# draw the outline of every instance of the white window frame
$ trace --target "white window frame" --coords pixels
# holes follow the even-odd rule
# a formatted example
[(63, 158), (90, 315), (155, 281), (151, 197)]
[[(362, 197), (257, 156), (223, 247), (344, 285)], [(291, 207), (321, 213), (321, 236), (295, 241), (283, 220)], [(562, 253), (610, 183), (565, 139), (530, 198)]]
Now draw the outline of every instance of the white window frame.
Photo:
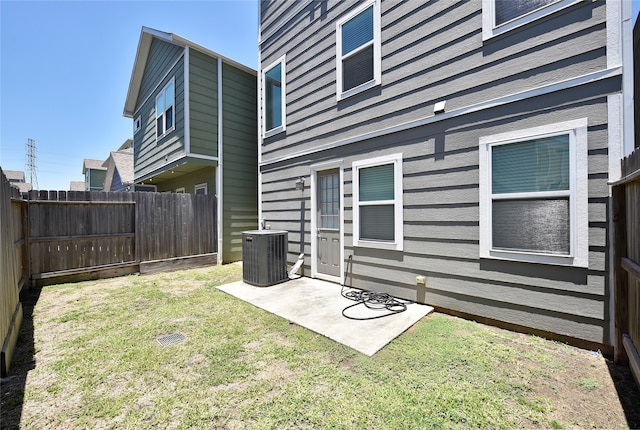
[[(397, 153), (389, 155), (352, 162), (353, 206), (353, 246), (403, 251), (403, 192), (402, 153)], [(394, 200), (362, 202), (359, 201), (359, 169), (378, 166), (388, 164), (394, 164)], [(394, 241), (378, 241), (360, 238), (360, 206), (371, 205), (378, 204), (393, 204), (395, 224), (394, 229)]]
[(139, 116), (135, 118), (134, 123), (134, 134), (136, 134), (141, 128), (141, 117)]
[[(176, 110), (175, 101), (176, 97), (175, 77), (172, 77), (171, 79), (157, 95), (155, 98), (154, 110), (156, 110), (155, 115), (156, 141), (160, 140), (175, 129), (176, 123)], [(165, 105), (165, 108), (163, 112), (159, 114), (157, 111), (157, 103), (158, 99), (164, 95), (169, 86), (173, 86), (173, 102), (169, 105)], [(166, 116), (167, 106), (172, 106), (172, 111), (173, 119), (171, 128), (166, 129)], [(163, 133), (159, 135), (158, 133), (157, 126), (158, 118), (162, 115), (163, 127)]]
[[(262, 97), (263, 127), (263, 136), (266, 138), (285, 131), (286, 129), (286, 56), (282, 56), (262, 70), (261, 78), (262, 86)], [(282, 123), (280, 126), (267, 130), (266, 121), (267, 98), (266, 95), (266, 73), (278, 65), (279, 63), (281, 66), (282, 79), (281, 94), (281, 113)]]
[[(588, 157), (587, 118), (579, 119), (482, 137), (479, 140), (479, 198), (480, 258), (495, 259), (588, 268)], [(492, 249), (492, 205), (493, 197), (491, 193), (491, 147), (558, 135), (568, 135), (570, 148), (569, 159), (570, 190), (565, 194), (569, 196), (570, 238), (570, 251), (568, 255), (561, 255), (538, 252)], [(545, 197), (543, 192), (511, 194), (508, 198), (523, 197)], [(555, 196), (560, 192), (550, 192)]]
[(200, 189), (204, 189), (204, 194), (207, 195), (208, 193), (208, 184), (206, 183), (203, 183), (195, 185), (194, 190), (194, 194), (197, 194), (197, 191)]
[(559, 0), (554, 3), (547, 5), (506, 22), (497, 26), (495, 23), (495, 0), (482, 0), (483, 40), (484, 41), (544, 17), (566, 8), (580, 1), (581, 0)]
[(179, 187), (181, 188), (177, 188), (175, 192), (176, 193), (185, 193), (185, 187)]
[[(344, 17), (336, 23), (336, 68), (337, 100), (339, 101), (360, 93), (381, 84), (381, 36), (380, 5), (379, 0), (374, 0), (367, 2)], [(342, 26), (347, 22), (373, 5), (373, 40), (342, 56)], [(373, 45), (373, 58), (374, 79), (343, 92), (343, 61), (348, 58)]]

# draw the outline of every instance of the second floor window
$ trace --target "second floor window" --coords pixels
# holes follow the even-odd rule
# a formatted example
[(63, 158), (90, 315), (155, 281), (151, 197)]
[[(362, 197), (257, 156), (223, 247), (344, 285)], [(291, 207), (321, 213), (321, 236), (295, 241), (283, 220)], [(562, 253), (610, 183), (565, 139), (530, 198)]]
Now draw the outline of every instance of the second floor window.
[(174, 129), (175, 109), (174, 110), (175, 100), (175, 84), (173, 78), (156, 97), (156, 127), (157, 137), (159, 138), (163, 136)]
[(337, 69), (338, 99), (344, 98), (369, 88), (380, 83), (380, 44), (378, 8), (377, 2), (373, 2), (349, 15), (337, 23), (337, 56), (338, 60)]
[(285, 102), (285, 58), (282, 57), (268, 67), (264, 69), (263, 78), (264, 130), (265, 135), (271, 135), (285, 130)]
[(527, 14), (557, 1), (558, 0), (529, 0), (525, 1), (509, 0), (495, 0), (495, 24), (498, 26)]

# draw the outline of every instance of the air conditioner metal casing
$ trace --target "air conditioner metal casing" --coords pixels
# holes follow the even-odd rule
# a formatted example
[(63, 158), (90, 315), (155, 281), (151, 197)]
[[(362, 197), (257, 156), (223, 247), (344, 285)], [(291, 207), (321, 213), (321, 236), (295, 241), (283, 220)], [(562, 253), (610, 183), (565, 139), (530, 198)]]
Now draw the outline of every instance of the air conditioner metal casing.
[(287, 267), (288, 232), (279, 230), (256, 230), (243, 232), (242, 237), (243, 267), (243, 281), (250, 284), (263, 287), (273, 285), (288, 280)]

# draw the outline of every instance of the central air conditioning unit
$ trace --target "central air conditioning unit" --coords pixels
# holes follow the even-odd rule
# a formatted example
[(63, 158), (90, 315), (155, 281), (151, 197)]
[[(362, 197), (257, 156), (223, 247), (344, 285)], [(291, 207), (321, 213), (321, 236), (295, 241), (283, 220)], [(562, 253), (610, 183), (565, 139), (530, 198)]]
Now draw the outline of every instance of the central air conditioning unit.
[(288, 231), (267, 230), (243, 231), (242, 243), (243, 261), (243, 281), (250, 284), (263, 287), (273, 285), (288, 280), (287, 267)]

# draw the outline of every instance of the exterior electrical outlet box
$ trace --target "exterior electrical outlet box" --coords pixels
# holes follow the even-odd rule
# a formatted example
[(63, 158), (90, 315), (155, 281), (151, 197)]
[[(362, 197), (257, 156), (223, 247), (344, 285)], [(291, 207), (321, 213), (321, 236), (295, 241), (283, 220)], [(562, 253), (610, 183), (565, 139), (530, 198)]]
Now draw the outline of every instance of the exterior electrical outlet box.
[(269, 230), (243, 231), (242, 240), (243, 264), (243, 281), (250, 284), (263, 287), (273, 285), (288, 280), (287, 267), (288, 231)]

